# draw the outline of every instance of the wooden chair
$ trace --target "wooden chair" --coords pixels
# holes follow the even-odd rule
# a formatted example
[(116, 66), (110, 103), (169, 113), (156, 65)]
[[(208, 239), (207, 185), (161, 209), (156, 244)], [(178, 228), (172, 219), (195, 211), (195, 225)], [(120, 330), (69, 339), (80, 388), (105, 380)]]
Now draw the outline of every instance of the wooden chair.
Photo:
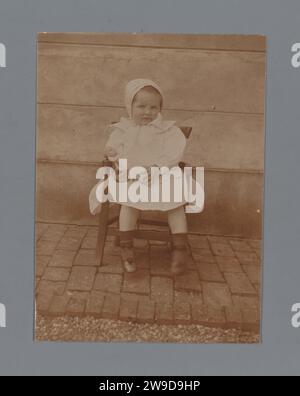
[[(108, 226), (118, 222), (119, 217), (119, 213), (109, 216), (110, 208), (110, 204), (108, 200), (107, 202), (103, 203), (99, 216), (99, 220), (97, 242), (96, 251), (97, 259), (99, 259), (100, 264), (102, 263), (104, 248), (107, 235), (115, 236), (116, 244), (117, 246), (119, 243), (119, 230)], [(166, 221), (143, 219), (139, 219), (138, 227), (135, 233), (135, 238), (140, 239), (146, 239), (162, 241), (168, 242), (170, 239), (170, 234), (168, 224)], [(138, 229), (141, 224), (156, 226), (163, 226), (167, 227), (166, 231), (150, 230), (146, 230)], [(181, 126), (180, 128), (187, 140), (189, 138), (192, 130), (192, 127)], [(112, 162), (106, 159), (99, 166), (112, 166)], [(186, 165), (181, 161), (178, 165), (182, 168)]]

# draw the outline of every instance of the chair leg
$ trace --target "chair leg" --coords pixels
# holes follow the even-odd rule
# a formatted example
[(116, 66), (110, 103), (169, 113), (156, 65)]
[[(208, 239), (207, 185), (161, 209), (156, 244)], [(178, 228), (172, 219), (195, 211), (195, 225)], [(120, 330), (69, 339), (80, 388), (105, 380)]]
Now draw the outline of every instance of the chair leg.
[(187, 252), (190, 257), (192, 257), (192, 251), (191, 246), (189, 242), (187, 242)]
[(97, 235), (96, 255), (98, 261), (99, 259), (99, 264), (100, 266), (102, 262), (105, 243), (107, 231), (107, 227), (109, 212), (109, 202), (104, 202), (99, 216), (98, 237)]

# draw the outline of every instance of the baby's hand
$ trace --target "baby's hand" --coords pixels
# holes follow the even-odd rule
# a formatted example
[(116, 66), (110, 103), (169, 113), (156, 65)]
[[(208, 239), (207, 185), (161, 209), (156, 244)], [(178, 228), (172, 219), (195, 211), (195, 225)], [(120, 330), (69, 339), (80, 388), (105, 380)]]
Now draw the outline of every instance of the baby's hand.
[(113, 157), (117, 156), (118, 152), (117, 154), (116, 148), (115, 150), (114, 148), (109, 146), (110, 147), (106, 147), (105, 152), (105, 154), (109, 157)]
[(150, 185), (152, 181), (151, 176), (152, 176), (151, 173), (151, 169), (152, 167), (156, 167), (156, 165), (152, 165), (152, 166), (146, 168), (148, 179), (148, 184)]
[(152, 167), (158, 168), (156, 167), (159, 167), (155, 164), (153, 165), (152, 165), (146, 168), (147, 170), (148, 175), (150, 178), (151, 174), (151, 171)]

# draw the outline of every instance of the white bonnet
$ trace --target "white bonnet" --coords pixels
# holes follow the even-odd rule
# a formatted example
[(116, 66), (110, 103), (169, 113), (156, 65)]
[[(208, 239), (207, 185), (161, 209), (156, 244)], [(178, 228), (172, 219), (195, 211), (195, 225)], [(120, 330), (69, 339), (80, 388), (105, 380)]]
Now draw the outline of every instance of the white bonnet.
[(160, 94), (163, 99), (163, 94), (161, 88), (154, 82), (148, 79), (135, 79), (128, 82), (125, 89), (125, 105), (129, 116), (131, 119), (132, 103), (134, 98), (137, 93), (143, 88), (147, 86), (151, 86), (155, 88)]

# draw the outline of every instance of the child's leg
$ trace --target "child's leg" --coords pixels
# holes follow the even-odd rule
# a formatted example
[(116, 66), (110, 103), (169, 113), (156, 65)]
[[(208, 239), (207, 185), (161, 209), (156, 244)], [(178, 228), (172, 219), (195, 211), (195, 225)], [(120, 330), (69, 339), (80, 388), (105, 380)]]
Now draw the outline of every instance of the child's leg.
[(123, 205), (121, 207), (119, 218), (119, 227), (120, 231), (131, 231), (136, 229), (137, 222), (139, 215), (139, 210), (135, 208)]
[(139, 212), (137, 209), (123, 205), (122, 204), (120, 212), (119, 221), (120, 239), (121, 255), (125, 271), (130, 272), (135, 272), (136, 268), (134, 261), (133, 242), (134, 232), (136, 228), (137, 222), (139, 216)]
[(172, 210), (168, 211), (168, 223), (172, 234), (178, 234), (187, 233), (187, 222), (185, 213), (183, 205), (179, 207)]
[(187, 222), (185, 213), (183, 205), (180, 207), (175, 209), (168, 212), (168, 221), (172, 236), (172, 251), (171, 270), (174, 275), (178, 275), (182, 273), (186, 270), (187, 262)]

